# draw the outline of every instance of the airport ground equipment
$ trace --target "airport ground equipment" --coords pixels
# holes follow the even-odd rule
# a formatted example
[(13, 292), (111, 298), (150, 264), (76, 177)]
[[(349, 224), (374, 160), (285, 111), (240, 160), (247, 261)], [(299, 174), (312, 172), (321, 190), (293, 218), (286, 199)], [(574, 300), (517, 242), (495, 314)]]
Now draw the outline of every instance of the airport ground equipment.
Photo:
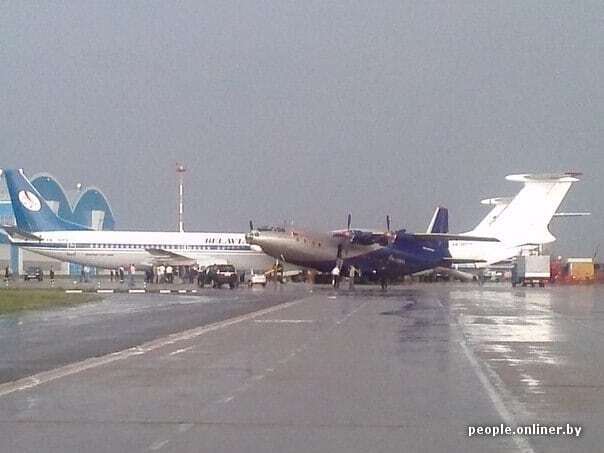
[(239, 284), (239, 277), (233, 265), (227, 265), (221, 264), (219, 265), (215, 265), (209, 266), (206, 270), (206, 284), (211, 284), (215, 288), (219, 288), (223, 285), (228, 284), (231, 289), (234, 289)]
[(566, 262), (566, 278), (572, 282), (589, 282), (595, 280), (595, 268), (593, 258), (568, 258)]
[(265, 274), (257, 274), (252, 271), (248, 280), (248, 282), (249, 286), (260, 285), (264, 287), (266, 286), (267, 282), (267, 278)]
[(545, 283), (550, 280), (550, 255), (531, 255), (529, 256), (521, 256), (517, 257), (516, 262), (512, 270), (512, 283), (513, 287), (520, 285), (525, 286), (529, 285), (533, 287), (537, 285), (540, 287), (545, 287)]
[(43, 272), (41, 268), (39, 267), (28, 267), (23, 275), (24, 281), (35, 280), (39, 281), (43, 281)]

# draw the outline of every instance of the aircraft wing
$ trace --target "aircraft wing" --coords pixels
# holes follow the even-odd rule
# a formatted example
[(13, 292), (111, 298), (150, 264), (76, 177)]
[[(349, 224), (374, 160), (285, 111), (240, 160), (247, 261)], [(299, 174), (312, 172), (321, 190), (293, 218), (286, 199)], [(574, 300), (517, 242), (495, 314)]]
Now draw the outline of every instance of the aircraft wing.
[(499, 239), (491, 237), (476, 236), (462, 235), (458, 234), (438, 233), (408, 233), (409, 235), (422, 240), (455, 240), (459, 241), (496, 242), (500, 242)]
[(181, 265), (185, 266), (190, 265), (194, 265), (207, 266), (215, 264), (228, 264), (226, 260), (222, 259), (217, 259), (209, 257), (205, 258), (194, 258), (186, 253), (178, 253), (160, 248), (147, 248), (146, 251), (152, 255), (152, 264), (157, 265), (162, 264)]
[(177, 253), (167, 250), (159, 248), (147, 248), (146, 251), (152, 255), (152, 262), (156, 265), (169, 263), (173, 265), (190, 265), (197, 264), (196, 260), (193, 259), (182, 254)]
[(387, 245), (390, 240), (394, 238), (394, 234), (387, 231), (376, 231), (356, 229), (349, 230), (340, 230), (332, 231), (332, 237), (336, 239), (349, 241), (351, 244), (366, 245), (371, 245), (376, 244), (383, 245)]

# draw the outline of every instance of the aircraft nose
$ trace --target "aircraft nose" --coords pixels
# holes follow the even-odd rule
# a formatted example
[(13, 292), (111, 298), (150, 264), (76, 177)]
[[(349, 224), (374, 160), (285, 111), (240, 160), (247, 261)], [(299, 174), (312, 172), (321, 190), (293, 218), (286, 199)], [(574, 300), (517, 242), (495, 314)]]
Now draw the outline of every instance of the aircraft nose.
[(246, 239), (249, 244), (259, 246), (263, 252), (271, 256), (280, 256), (283, 252), (282, 250), (283, 246), (281, 238), (277, 235), (273, 233), (269, 233), (253, 231), (246, 235)]
[(245, 235), (246, 242), (251, 245), (261, 245), (256, 241), (259, 239), (260, 235), (258, 231), (251, 231)]

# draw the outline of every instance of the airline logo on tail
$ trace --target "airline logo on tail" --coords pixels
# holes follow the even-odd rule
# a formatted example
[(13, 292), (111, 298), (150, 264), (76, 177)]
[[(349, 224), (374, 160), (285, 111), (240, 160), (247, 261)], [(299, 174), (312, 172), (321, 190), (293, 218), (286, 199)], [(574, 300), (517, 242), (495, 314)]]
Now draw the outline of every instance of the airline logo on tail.
[(89, 228), (63, 219), (53, 212), (44, 199), (26, 177), (23, 170), (6, 169), (1, 173), (5, 178), (7, 188), (9, 193), (18, 230), (22, 233), (30, 233), (48, 231), (59, 231), (88, 230)]
[(29, 191), (21, 190), (18, 194), (18, 198), (23, 207), (24, 207), (30, 211), (35, 212), (40, 211), (41, 207), (41, 203), (39, 199), (36, 195)]

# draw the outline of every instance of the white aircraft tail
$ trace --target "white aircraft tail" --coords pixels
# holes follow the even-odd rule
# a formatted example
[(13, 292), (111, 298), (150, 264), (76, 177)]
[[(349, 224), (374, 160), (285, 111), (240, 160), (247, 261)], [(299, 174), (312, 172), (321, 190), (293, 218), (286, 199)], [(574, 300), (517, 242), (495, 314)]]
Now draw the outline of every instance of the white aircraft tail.
[(555, 238), (549, 231), (548, 226), (556, 211), (573, 183), (579, 181), (577, 173), (566, 173), (562, 174), (532, 174), (510, 175), (505, 178), (511, 181), (523, 182), (524, 186), (514, 198), (498, 198), (483, 200), (483, 204), (495, 205), (493, 208), (474, 230), (467, 233), (469, 235), (495, 237), (509, 245), (518, 246), (553, 242)]

